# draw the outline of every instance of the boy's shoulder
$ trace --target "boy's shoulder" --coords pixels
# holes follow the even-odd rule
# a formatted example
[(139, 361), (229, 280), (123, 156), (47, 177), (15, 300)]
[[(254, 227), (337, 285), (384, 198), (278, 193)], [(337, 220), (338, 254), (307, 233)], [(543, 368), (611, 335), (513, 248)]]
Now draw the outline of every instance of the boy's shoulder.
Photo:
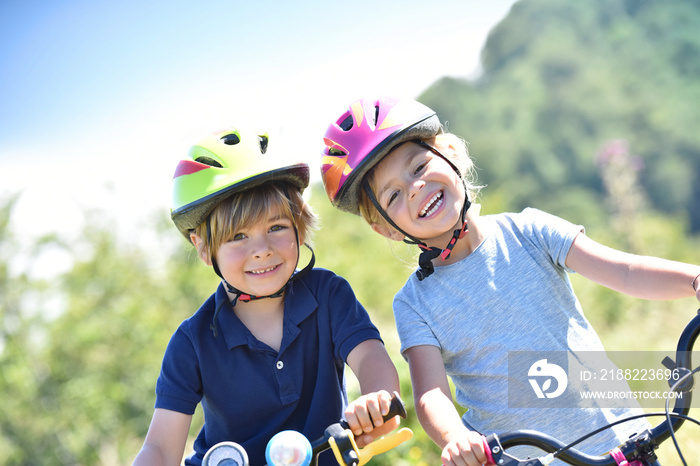
[(313, 267), (310, 271), (308, 275), (312, 276), (315, 279), (329, 279), (333, 277), (341, 277), (334, 272), (326, 268), (322, 267)]
[(341, 276), (330, 270), (322, 267), (313, 267), (310, 271), (300, 278), (300, 281), (304, 283), (306, 287), (312, 290), (318, 290), (319, 288), (339, 286), (341, 284), (346, 284), (347, 280)]
[(225, 292), (221, 283), (216, 291), (209, 296), (192, 315), (183, 321), (181, 325), (191, 325), (208, 318), (210, 320), (217, 306), (217, 302), (221, 297), (217, 298), (217, 295), (222, 292), (225, 293)]

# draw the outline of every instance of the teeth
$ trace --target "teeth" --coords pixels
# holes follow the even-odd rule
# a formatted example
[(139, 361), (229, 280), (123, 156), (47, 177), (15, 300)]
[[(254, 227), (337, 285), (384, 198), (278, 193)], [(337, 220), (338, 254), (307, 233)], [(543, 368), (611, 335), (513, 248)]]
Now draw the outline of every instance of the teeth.
[(255, 274), (261, 274), (272, 271), (273, 270), (277, 267), (274, 266), (267, 269), (255, 271), (250, 271), (250, 273)]
[(430, 215), (436, 211), (440, 206), (442, 202), (442, 192), (437, 192), (430, 200), (421, 211), (419, 214), (419, 217), (425, 217)]

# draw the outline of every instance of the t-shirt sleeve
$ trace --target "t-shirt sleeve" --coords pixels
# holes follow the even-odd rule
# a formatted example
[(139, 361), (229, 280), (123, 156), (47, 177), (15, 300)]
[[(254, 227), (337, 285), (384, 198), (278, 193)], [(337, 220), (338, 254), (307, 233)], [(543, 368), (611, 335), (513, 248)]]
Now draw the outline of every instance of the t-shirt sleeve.
[(528, 208), (523, 211), (523, 218), (528, 219), (528, 225), (522, 228), (531, 228), (531, 238), (537, 244), (539, 248), (547, 252), (552, 259), (554, 264), (569, 272), (574, 272), (566, 266), (566, 259), (570, 249), (576, 237), (581, 233), (585, 233), (584, 227), (580, 225), (576, 225), (564, 219), (537, 209), (532, 208)]
[(197, 405), (201, 401), (202, 393), (201, 377), (198, 360), (192, 341), (187, 332), (186, 324), (184, 322), (171, 338), (165, 353), (160, 373), (156, 385), (156, 398), (155, 407), (179, 412), (190, 415), (194, 413)]
[(400, 339), (401, 344), (400, 351), (403, 355), (406, 350), (414, 346), (427, 345), (441, 347), (439, 342), (429, 325), (410, 303), (416, 301), (408, 298), (409, 291), (408, 290), (411, 285), (412, 276), (405, 287), (394, 297), (393, 308), (397, 331)]
[(380, 333), (371, 320), (366, 310), (357, 299), (349, 283), (342, 277), (333, 274), (329, 300), (332, 330), (336, 353), (335, 357), (347, 362), (347, 356), (361, 342), (372, 339), (377, 339), (381, 341)]

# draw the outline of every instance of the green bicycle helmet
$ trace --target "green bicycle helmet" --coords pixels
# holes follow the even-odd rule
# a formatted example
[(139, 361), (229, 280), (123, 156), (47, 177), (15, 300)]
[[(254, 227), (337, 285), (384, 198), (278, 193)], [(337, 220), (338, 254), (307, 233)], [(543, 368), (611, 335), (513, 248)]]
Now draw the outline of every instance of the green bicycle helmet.
[(190, 231), (204, 222), (217, 204), (226, 198), (234, 194), (270, 181), (286, 181), (303, 192), (309, 183), (309, 166), (305, 163), (286, 164), (269, 146), (269, 138), (267, 133), (258, 133), (238, 127), (230, 127), (210, 134), (191, 147), (186, 157), (179, 161), (173, 177), (173, 185), (171, 211), (171, 218), (182, 235), (189, 240)]

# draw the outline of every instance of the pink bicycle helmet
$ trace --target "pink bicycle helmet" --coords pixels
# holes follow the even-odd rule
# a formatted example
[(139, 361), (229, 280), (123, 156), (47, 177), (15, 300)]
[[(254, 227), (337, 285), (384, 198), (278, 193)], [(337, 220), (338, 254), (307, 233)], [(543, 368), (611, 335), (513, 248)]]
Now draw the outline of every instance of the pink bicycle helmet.
[(382, 97), (378, 99), (363, 99), (353, 102), (345, 112), (334, 122), (329, 125), (324, 137), (324, 148), (321, 171), (326, 192), (332, 204), (340, 210), (359, 215), (359, 196), (364, 175), (395, 147), (404, 142), (415, 139), (430, 138), (442, 132), (440, 122), (435, 112), (426, 106), (414, 100)]

